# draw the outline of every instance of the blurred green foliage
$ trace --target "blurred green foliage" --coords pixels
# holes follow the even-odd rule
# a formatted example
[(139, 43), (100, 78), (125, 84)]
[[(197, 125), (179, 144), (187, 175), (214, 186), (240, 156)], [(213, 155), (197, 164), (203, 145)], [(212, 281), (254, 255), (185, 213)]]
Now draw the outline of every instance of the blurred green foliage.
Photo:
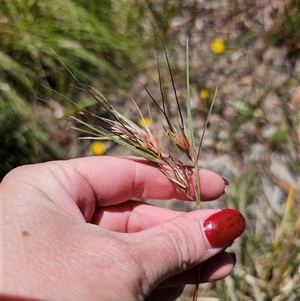
[(70, 77), (67, 71), (57, 59), (56, 53), (72, 71), (78, 79), (86, 84), (92, 84), (97, 80), (97, 87), (102, 91), (111, 87), (115, 89), (125, 87), (127, 79), (119, 72), (119, 68), (107, 58), (109, 56), (122, 65), (127, 66), (134, 60), (135, 64), (139, 59), (139, 55), (142, 45), (140, 38), (141, 25), (139, 21), (140, 11), (135, 1), (127, 1), (125, 5), (116, 0), (88, 1), (79, 0), (53, 1), (40, 0), (36, 1), (12, 0), (1, 0), (1, 6), (0, 85), (0, 114), (1, 130), (0, 134), (1, 150), (0, 180), (10, 169), (18, 165), (51, 159), (66, 158), (66, 153), (50, 139), (45, 125), (35, 114), (34, 107), (38, 97), (46, 99), (51, 89), (68, 96), (71, 90), (69, 86)]

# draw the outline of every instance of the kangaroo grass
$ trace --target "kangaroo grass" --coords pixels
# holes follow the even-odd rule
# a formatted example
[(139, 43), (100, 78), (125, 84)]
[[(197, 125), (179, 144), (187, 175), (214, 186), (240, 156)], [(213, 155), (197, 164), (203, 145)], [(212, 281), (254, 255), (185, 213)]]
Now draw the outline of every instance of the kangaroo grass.
[[(188, 126), (185, 125), (183, 117), (167, 52), (163, 42), (152, 23), (151, 24), (155, 33), (156, 57), (158, 72), (160, 96), (160, 100), (155, 99), (145, 85), (131, 73), (111, 59), (116, 64), (136, 80), (137, 80), (144, 89), (165, 120), (166, 124), (162, 126), (166, 135), (172, 143), (192, 164), (193, 171), (169, 150), (167, 151), (163, 150), (155, 128), (151, 121), (151, 126), (146, 124), (142, 127), (132, 121), (116, 110), (112, 103), (99, 91), (93, 87), (82, 84), (73, 74), (58, 56), (58, 58), (77, 83), (76, 87), (85, 91), (97, 101), (108, 114), (110, 118), (97, 115), (84, 109), (79, 113), (86, 121), (79, 117), (72, 116), (70, 118), (85, 129), (75, 127), (73, 128), (88, 135), (82, 139), (104, 140), (116, 143), (130, 150), (137, 155), (152, 162), (169, 180), (172, 184), (180, 190), (189, 200), (195, 200), (197, 209), (201, 209), (201, 200), (199, 168), (198, 163), (201, 147), (207, 125), (214, 103), (216, 97), (215, 93), (207, 118), (200, 140), (198, 148), (196, 146), (193, 124), (189, 72), (189, 41), (187, 36), (186, 45), (186, 75), (187, 97), (186, 101), (187, 107)], [(171, 119), (168, 113), (162, 78), (161, 77), (160, 62), (158, 52), (157, 38), (158, 36), (165, 57), (177, 107), (178, 113), (177, 125)], [(193, 301), (197, 300), (199, 284), (199, 280), (197, 276), (193, 297)], [(132, 99), (138, 113), (143, 121), (144, 118), (136, 102)], [(148, 106), (149, 116), (152, 122), (152, 115)], [(200, 275), (201, 267), (199, 267), (197, 275)]]
[[(87, 120), (71, 115), (71, 119), (85, 128), (74, 127), (74, 128), (89, 135), (82, 139), (106, 140), (114, 142), (129, 149), (137, 155), (154, 163), (159, 170), (182, 192), (191, 200), (196, 200), (197, 209), (200, 209), (200, 183), (198, 162), (201, 145), (204, 136), (205, 128), (203, 132), (198, 151), (196, 148), (191, 110), (191, 103), (189, 79), (189, 75), (188, 38), (187, 41), (187, 63), (186, 72), (187, 92), (188, 129), (185, 125), (179, 102), (167, 52), (161, 38), (154, 28), (155, 38), (158, 36), (162, 45), (170, 76), (176, 102), (178, 110), (179, 120), (177, 120), (178, 128), (170, 119), (167, 112), (162, 80), (160, 73), (160, 64), (156, 46), (156, 57), (158, 69), (159, 81), (159, 85), (162, 105), (155, 99), (147, 88), (133, 75), (123, 68), (127, 72), (137, 80), (142, 85), (152, 101), (159, 110), (166, 121), (167, 126), (163, 125), (165, 134), (180, 151), (191, 161), (194, 172), (188, 167), (181, 162), (170, 150), (166, 151), (162, 150), (161, 144), (154, 126), (147, 126), (141, 127), (116, 110), (101, 92), (90, 86), (85, 85), (81, 83), (59, 57), (58, 58), (77, 83), (76, 87), (82, 90), (84, 90), (98, 102), (108, 114), (110, 118), (101, 117), (84, 109), (79, 114)], [(194, 173), (196, 180), (195, 186), (192, 191), (189, 184), (193, 182)], [(144, 118), (135, 101), (132, 100), (141, 118)], [(150, 117), (152, 120), (150, 108), (148, 108)], [(96, 126), (92, 121), (98, 121)], [(211, 112), (213, 104), (212, 104), (208, 117)], [(205, 126), (207, 128), (208, 119)]]

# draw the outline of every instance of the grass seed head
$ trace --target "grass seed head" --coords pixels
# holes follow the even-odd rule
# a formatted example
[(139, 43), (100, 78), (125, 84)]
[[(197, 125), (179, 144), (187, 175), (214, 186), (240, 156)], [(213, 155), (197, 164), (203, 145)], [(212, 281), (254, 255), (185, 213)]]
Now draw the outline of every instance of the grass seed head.
[(189, 159), (191, 160), (190, 152), (191, 148), (191, 146), (189, 140), (186, 135), (184, 130), (180, 124), (179, 125), (179, 130), (173, 126), (172, 129), (173, 130), (169, 130), (164, 127), (165, 132), (168, 137), (169, 137), (176, 147), (177, 147), (186, 154)]

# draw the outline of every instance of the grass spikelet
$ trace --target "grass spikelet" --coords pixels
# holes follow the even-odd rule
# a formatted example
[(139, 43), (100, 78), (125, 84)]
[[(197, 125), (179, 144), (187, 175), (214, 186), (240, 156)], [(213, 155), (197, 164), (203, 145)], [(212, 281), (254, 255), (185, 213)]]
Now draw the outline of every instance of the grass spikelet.
[[(155, 37), (159, 37), (166, 60), (178, 110), (179, 119), (176, 127), (168, 115), (161, 76), (156, 40), (156, 58), (157, 62), (162, 106), (159, 103), (152, 95), (148, 89), (133, 75), (123, 68), (128, 73), (132, 76), (142, 85), (152, 101), (162, 114), (168, 126), (164, 126), (165, 134), (170, 140), (192, 163), (196, 180), (196, 184), (192, 191), (190, 191), (190, 184), (192, 182), (192, 172), (178, 158), (173, 155), (171, 151), (163, 151), (155, 129), (153, 125), (150, 108), (148, 109), (151, 122), (151, 126), (145, 125), (142, 127), (132, 121), (116, 110), (109, 100), (99, 91), (92, 87), (84, 85), (76, 78), (65, 64), (60, 60), (65, 67), (77, 83), (76, 87), (82, 90), (84, 90), (98, 102), (108, 114), (111, 118), (106, 118), (94, 114), (84, 109), (79, 114), (88, 121), (81, 120), (83, 119), (71, 115), (71, 119), (82, 126), (86, 129), (75, 127), (73, 128), (89, 135), (82, 139), (105, 140), (112, 141), (131, 150), (134, 154), (154, 163), (161, 172), (182, 192), (191, 200), (195, 200), (197, 209), (200, 209), (200, 182), (198, 162), (200, 150), (204, 134), (209, 119), (207, 119), (198, 150), (197, 150), (194, 136), (191, 109), (190, 89), (189, 80), (189, 54), (188, 39), (187, 37), (186, 60), (187, 108), (188, 116), (188, 128), (186, 128), (180, 106), (167, 52), (160, 36), (153, 27), (155, 33)], [(141, 120), (145, 119), (134, 100), (132, 100), (137, 110)], [(100, 125), (93, 125), (90, 120), (98, 120)], [(210, 115), (213, 103), (208, 114)]]

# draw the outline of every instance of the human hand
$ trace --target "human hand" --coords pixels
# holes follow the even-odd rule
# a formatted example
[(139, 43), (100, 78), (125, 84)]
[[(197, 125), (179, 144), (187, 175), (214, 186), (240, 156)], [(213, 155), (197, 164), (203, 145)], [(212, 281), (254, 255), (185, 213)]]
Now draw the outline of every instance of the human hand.
[[(196, 282), (197, 266), (201, 264), (200, 275), (200, 282), (219, 280), (231, 272), (235, 260), (233, 255), (223, 250), (244, 231), (245, 224), (242, 215), (236, 211), (199, 210), (187, 213), (173, 211), (130, 200), (134, 197), (146, 199), (186, 199), (164, 175), (151, 164), (136, 158), (89, 157), (65, 161), (57, 161), (20, 167), (9, 173), (1, 183), (2, 229), (2, 288), (3, 300), (28, 300), (174, 300), (182, 291), (185, 284)], [(201, 200), (211, 200), (220, 196), (225, 188), (223, 179), (210, 171), (200, 169)], [(223, 218), (232, 220), (231, 227), (225, 229), (227, 235), (222, 235)], [(217, 229), (210, 229), (210, 225), (216, 225)]]

